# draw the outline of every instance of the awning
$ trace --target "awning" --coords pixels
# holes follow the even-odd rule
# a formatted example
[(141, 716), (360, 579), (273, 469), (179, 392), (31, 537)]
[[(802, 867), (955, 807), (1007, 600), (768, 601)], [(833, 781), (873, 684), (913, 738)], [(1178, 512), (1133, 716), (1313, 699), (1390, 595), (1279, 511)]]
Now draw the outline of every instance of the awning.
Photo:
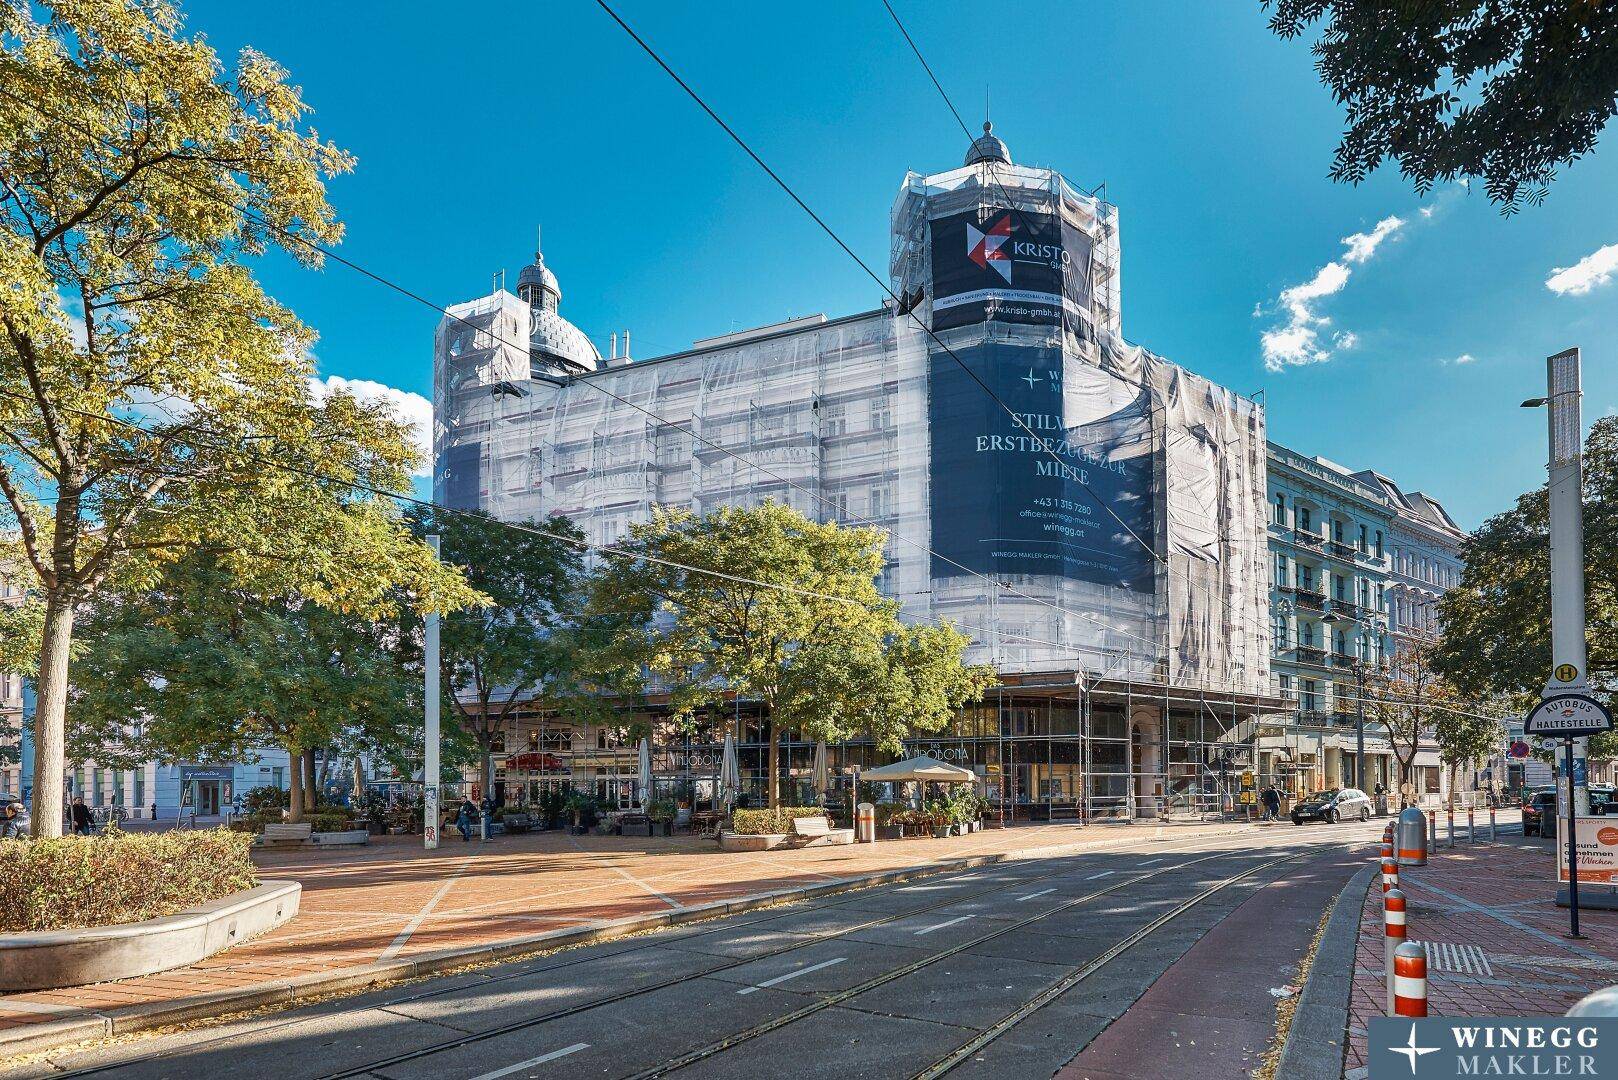
[(976, 774), (969, 770), (925, 755), (860, 772), (861, 780), (876, 782), (921, 781), (932, 781), (950, 783), (971, 783), (977, 779)]

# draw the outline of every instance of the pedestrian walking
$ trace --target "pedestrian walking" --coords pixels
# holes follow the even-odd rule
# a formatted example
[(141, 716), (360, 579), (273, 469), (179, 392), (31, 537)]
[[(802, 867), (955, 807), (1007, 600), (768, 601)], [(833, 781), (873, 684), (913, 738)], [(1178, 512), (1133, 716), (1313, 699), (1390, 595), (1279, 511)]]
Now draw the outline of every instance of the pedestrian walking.
[(1278, 821), (1280, 814), (1280, 794), (1272, 783), (1266, 787), (1262, 793), (1262, 797), (1264, 808), (1263, 821)]
[(463, 838), (463, 842), (469, 842), (471, 836), (472, 824), (478, 812), (476, 807), (469, 798), (464, 798), (459, 808), (455, 823)]
[(5, 804), (3, 815), (0, 819), (0, 839), (20, 838), (23, 834), (27, 822), (22, 815), (19, 802), (10, 801)]
[(72, 801), (70, 813), (73, 833), (80, 835), (88, 835), (92, 834), (93, 819), (89, 808), (85, 805), (82, 796), (75, 796)]

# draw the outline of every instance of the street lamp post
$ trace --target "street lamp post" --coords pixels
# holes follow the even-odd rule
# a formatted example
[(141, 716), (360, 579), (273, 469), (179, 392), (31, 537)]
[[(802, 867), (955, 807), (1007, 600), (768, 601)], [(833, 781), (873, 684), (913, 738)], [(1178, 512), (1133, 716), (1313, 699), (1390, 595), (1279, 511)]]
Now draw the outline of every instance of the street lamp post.
[[(440, 709), (440, 637), (439, 614), (429, 611), (425, 619), (424, 664), (424, 692), (425, 696), (423, 789), (424, 799), (424, 847), (430, 850), (439, 847)], [(440, 537), (436, 534), (425, 537), (436, 560), (440, 552)]]

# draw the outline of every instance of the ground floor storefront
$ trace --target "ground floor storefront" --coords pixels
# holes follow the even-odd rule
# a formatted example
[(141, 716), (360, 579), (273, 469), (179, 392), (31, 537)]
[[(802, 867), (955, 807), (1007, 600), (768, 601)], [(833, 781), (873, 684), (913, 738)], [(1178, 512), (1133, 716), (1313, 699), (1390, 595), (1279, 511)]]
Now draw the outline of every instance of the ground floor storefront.
[[(926, 755), (972, 771), (991, 815), (1013, 820), (1120, 820), (1218, 816), (1251, 806), (1256, 788), (1254, 733), (1280, 702), (1143, 684), (1106, 683), (1085, 687), (1071, 677), (1010, 682), (991, 691), (982, 703), (961, 710), (943, 730), (905, 741), (904, 756)], [(517, 710), (496, 742), (493, 796), (502, 805), (533, 806), (573, 789), (591, 793), (605, 809), (627, 809), (641, 805), (639, 740), (650, 741), (654, 798), (669, 799), (694, 812), (712, 808), (717, 797), (726, 735), (735, 739), (742, 801), (760, 806), (767, 800), (769, 733), (759, 710), (744, 699), (682, 726), (652, 712), (624, 715), (614, 727), (574, 723), (559, 715)], [(859, 739), (827, 745), (827, 803), (847, 807), (856, 775), (895, 759), (870, 740)], [(779, 732), (779, 780), (783, 800), (810, 805), (820, 796), (813, 779), (817, 744), (798, 731)], [(859, 800), (900, 801), (917, 794), (901, 785), (860, 785)]]

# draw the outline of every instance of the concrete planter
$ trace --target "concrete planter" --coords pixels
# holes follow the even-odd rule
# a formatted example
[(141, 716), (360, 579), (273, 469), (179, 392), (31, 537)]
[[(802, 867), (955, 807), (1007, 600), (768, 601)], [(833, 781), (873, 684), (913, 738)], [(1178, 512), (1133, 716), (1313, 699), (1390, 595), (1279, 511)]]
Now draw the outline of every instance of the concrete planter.
[(740, 834), (729, 832), (720, 832), (719, 843), (722, 850), (739, 852), (769, 850), (784, 845), (788, 838), (788, 834)]
[(358, 829), (348, 831), (321, 833), (313, 833), (311, 837), (311, 843), (317, 846), (334, 846), (367, 845), (371, 834), (369, 829)]
[(48, 932), (0, 935), (0, 992), (60, 988), (128, 978), (183, 967), (277, 927), (297, 915), (302, 885), (291, 881), (273, 881), (164, 918), (112, 926)]

